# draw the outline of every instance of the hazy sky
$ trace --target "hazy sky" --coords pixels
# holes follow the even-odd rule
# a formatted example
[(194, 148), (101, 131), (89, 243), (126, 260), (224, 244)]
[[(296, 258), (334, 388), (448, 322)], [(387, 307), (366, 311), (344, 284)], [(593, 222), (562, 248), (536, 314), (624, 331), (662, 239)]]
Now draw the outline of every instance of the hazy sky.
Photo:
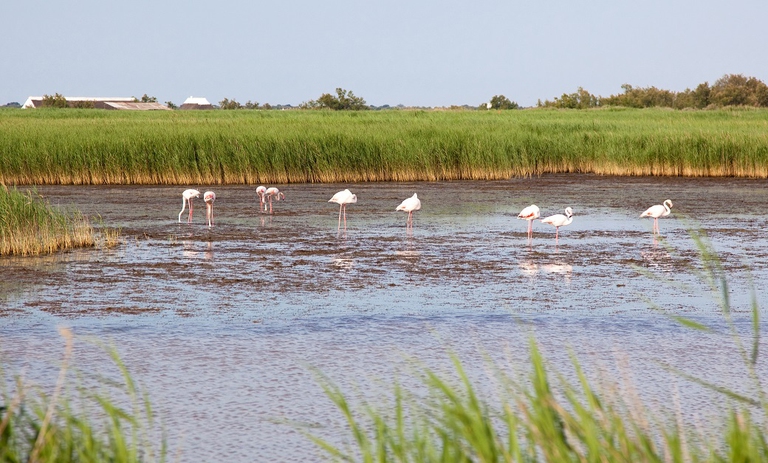
[(526, 107), (583, 87), (595, 95), (620, 94), (622, 83), (680, 91), (706, 81), (711, 83), (725, 74), (744, 74), (768, 82), (768, 0), (632, 0), (534, 0), (524, 1), (476, 0), (323, 0), (227, 0), (207, 1), (185, 0), (79, 1), (1, 0), (2, 38), (0, 42), (0, 105), (13, 101), (23, 102), (28, 96), (58, 93), (68, 96), (156, 96), (161, 103), (170, 100), (179, 105), (188, 96), (205, 97), (214, 104), (224, 98), (295, 105), (342, 87), (374, 104), (433, 106), (479, 104), (500, 93)]

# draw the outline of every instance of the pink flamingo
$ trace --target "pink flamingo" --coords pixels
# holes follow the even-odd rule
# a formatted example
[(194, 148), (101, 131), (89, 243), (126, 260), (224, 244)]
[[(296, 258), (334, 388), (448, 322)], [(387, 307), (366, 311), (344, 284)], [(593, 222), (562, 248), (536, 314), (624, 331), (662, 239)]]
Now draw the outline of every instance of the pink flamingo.
[(658, 223), (658, 218), (668, 216), (671, 212), (671, 208), (673, 205), (671, 200), (667, 199), (662, 205), (656, 205), (652, 206), (640, 215), (641, 218), (646, 217), (650, 217), (654, 218), (653, 233), (656, 234), (660, 234)]
[(412, 216), (413, 212), (421, 209), (421, 203), (418, 198), (416, 193), (411, 197), (404, 200), (396, 209), (396, 211), (403, 211), (408, 212), (408, 218), (406, 224), (406, 228), (412, 228), (413, 226)]
[(204, 194), (204, 201), (206, 204), (206, 216), (208, 223), (209, 228), (214, 224), (213, 209), (213, 205), (217, 195), (212, 191), (206, 191)]
[(338, 229), (340, 229), (342, 215), (343, 213), (344, 219), (345, 231), (346, 229), (346, 205), (352, 203), (357, 203), (357, 196), (351, 193), (349, 189), (344, 190), (336, 193), (328, 202), (332, 202), (336, 203), (340, 205), (339, 220), (339, 224)]
[[(284, 200), (286, 196), (281, 192), (280, 192), (278, 188), (274, 187), (270, 187), (264, 192), (265, 202), (267, 197), (269, 201), (269, 213), (272, 214), (272, 197), (275, 196), (277, 201)], [(266, 210), (266, 203), (265, 205), (265, 212)]]
[(556, 227), (556, 242), (558, 241), (559, 235), (559, 227), (568, 225), (572, 223), (573, 217), (572, 207), (567, 207), (565, 210), (565, 215), (561, 214), (556, 214), (545, 218), (541, 220), (542, 223), (546, 223)]
[(260, 199), (260, 212), (263, 204), (264, 210), (265, 212), (266, 210), (266, 205), (264, 195), (267, 189), (265, 186), (261, 185), (256, 188), (256, 192)]
[(540, 209), (535, 205), (530, 205), (522, 210), (517, 217), (519, 219), (528, 220), (528, 238), (531, 239), (532, 237), (532, 221), (540, 217)]
[(189, 209), (188, 223), (191, 223), (192, 219), (193, 209), (192, 199), (196, 197), (199, 198), (200, 194), (199, 190), (191, 189), (187, 189), (182, 193), (183, 199), (183, 206), (181, 211), (179, 214), (179, 223), (181, 223), (181, 216), (185, 209), (188, 203)]

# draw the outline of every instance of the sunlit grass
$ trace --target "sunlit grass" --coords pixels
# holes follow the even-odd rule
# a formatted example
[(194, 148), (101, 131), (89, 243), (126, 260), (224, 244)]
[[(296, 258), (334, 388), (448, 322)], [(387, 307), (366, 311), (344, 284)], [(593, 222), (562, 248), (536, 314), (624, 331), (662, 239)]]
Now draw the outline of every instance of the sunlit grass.
[[(315, 430), (304, 432), (333, 461), (389, 462), (475, 462), (577, 461), (590, 462), (735, 462), (768, 461), (768, 403), (763, 382), (756, 371), (760, 337), (759, 308), (754, 294), (751, 304), (753, 338), (745, 343), (735, 327), (727, 279), (721, 263), (711, 245), (702, 234), (694, 232), (692, 236), (698, 247), (700, 266), (694, 270), (712, 295), (734, 340), (735, 349), (734, 368), (746, 367), (742, 385), (753, 393), (738, 392), (671, 365), (662, 365), (677, 376), (714, 392), (730, 405), (723, 414), (719, 423), (710, 423), (723, 431), (714, 437), (680, 420), (680, 410), (670, 404), (665, 417), (643, 405), (633, 388), (604, 382), (598, 387), (592, 383), (576, 358), (572, 356), (572, 370), (568, 376), (554, 371), (540, 353), (537, 343), (531, 339), (528, 362), (523, 367), (524, 374), (511, 374), (509, 369), (489, 361), (487, 367), (496, 385), (494, 397), (481, 396), (458, 358), (453, 358), (454, 374), (440, 374), (422, 367), (416, 367), (416, 389), (395, 384), (386, 405), (356, 404), (330, 379), (319, 373), (320, 383), (345, 420), (348, 433), (347, 444), (338, 445), (320, 437)], [(712, 329), (693, 320), (673, 316), (689, 328), (704, 331)]]
[(147, 397), (138, 387), (113, 349), (107, 349), (122, 378), (122, 384), (118, 381), (104, 381), (103, 387), (88, 387), (70, 380), (75, 337), (68, 329), (59, 330), (66, 343), (57, 381), (51, 391), (47, 392), (38, 386), (27, 383), (21, 375), (10, 384), (0, 363), (0, 386), (2, 390), (0, 406), (0, 462), (119, 462), (123, 463), (165, 461), (166, 447), (161, 438), (154, 437), (158, 432), (155, 428), (153, 412)]
[(94, 231), (87, 218), (78, 211), (64, 211), (53, 207), (37, 194), (31, 191), (24, 193), (15, 189), (0, 185), (0, 255), (31, 255), (46, 254), (73, 248), (94, 246), (96, 240)]
[(593, 110), (451, 111), (392, 111), (340, 112), (306, 111), (229, 111), (117, 112), (67, 109), (0, 111), (0, 181), (10, 184), (229, 184), (496, 179), (552, 173), (583, 172), (612, 175), (655, 175), (768, 177), (768, 110), (743, 110), (689, 111), (614, 109)]

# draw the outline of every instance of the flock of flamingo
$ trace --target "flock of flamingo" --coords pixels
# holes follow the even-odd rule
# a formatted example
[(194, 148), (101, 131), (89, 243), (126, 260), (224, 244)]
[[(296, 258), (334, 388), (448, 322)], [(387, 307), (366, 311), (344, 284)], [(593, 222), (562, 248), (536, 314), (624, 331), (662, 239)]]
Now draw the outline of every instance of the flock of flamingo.
[[(256, 192), (260, 199), (260, 211), (272, 213), (272, 200), (273, 196), (278, 202), (286, 196), (275, 187), (257, 186)], [(346, 205), (357, 202), (357, 196), (348, 189), (336, 193), (328, 202), (336, 203), (340, 206), (339, 210), (338, 229), (340, 230), (343, 216), (344, 227), (346, 231)], [(655, 205), (650, 207), (640, 215), (641, 218), (648, 217), (654, 219), (653, 230), (654, 235), (659, 234), (658, 218), (670, 215), (673, 204), (671, 200), (667, 199), (660, 205)], [(571, 207), (566, 207), (563, 214), (557, 214), (542, 218), (541, 222), (556, 227), (556, 242), (559, 238), (559, 227), (571, 224), (573, 220), (573, 211)], [(405, 199), (395, 210), (408, 212), (406, 224), (407, 229), (413, 227), (413, 212), (421, 210), (421, 202), (415, 192), (412, 197)], [(517, 218), (528, 221), (527, 235), (530, 241), (533, 233), (532, 222), (540, 217), (540, 208), (534, 204), (522, 209)], [(193, 189), (187, 189), (182, 193), (183, 201), (183, 206), (179, 216), (179, 223), (181, 223), (181, 216), (188, 205), (189, 211), (188, 223), (191, 223), (193, 209), (192, 198), (200, 198), (200, 191)], [(213, 191), (206, 191), (203, 195), (203, 199), (206, 205), (206, 219), (210, 228), (214, 223), (213, 206), (216, 196)]]

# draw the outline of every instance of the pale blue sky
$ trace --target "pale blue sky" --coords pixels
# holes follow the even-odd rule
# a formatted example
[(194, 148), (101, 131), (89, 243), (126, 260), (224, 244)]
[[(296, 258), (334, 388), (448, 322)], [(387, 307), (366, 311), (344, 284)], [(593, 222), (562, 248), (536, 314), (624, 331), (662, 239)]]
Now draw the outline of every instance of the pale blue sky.
[(13, 101), (23, 102), (29, 95), (61, 93), (67, 96), (140, 96), (144, 93), (179, 104), (189, 95), (205, 97), (214, 104), (224, 98), (296, 105), (342, 86), (374, 105), (442, 106), (467, 104), (477, 105), (500, 93), (524, 106), (574, 91), (580, 86), (597, 95), (620, 94), (622, 83), (680, 91), (706, 81), (712, 83), (726, 73), (744, 74), (768, 81), (768, 1), (764, 0), (673, 0), (619, 1), (535, 0), (523, 1), (477, 0), (327, 0), (323, 1), (193, 0), (74, 1), (4, 0), (0, 3), (3, 37), (0, 43), (0, 105)]

